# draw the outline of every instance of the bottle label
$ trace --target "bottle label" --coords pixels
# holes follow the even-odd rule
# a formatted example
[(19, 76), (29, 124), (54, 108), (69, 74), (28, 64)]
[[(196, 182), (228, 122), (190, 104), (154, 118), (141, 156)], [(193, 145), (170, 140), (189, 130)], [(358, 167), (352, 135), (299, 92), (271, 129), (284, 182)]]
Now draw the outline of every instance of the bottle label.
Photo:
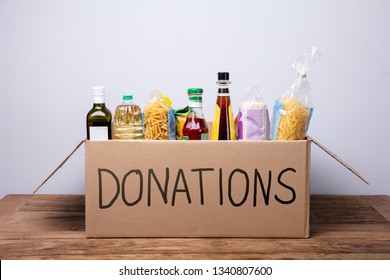
[(233, 111), (231, 103), (228, 108), (229, 118), (230, 135), (230, 140), (236, 140), (236, 134), (234, 120), (234, 118)]
[[(218, 140), (219, 138), (219, 134), (220, 120), (221, 110), (217, 103), (215, 109), (214, 120), (212, 125), (211, 140)], [(234, 120), (233, 113), (232, 105), (230, 104), (228, 108), (229, 121), (229, 125), (230, 133), (229, 132), (230, 138), (227, 140), (236, 140), (236, 136)]]
[[(200, 140), (209, 140), (209, 136), (208, 133), (201, 133), (200, 136)], [(184, 136), (183, 135), (182, 140), (190, 140), (189, 136)]]
[(106, 126), (95, 126), (93, 127), (89, 127), (89, 130), (90, 140), (107, 140), (109, 139), (108, 134), (108, 127)]
[(218, 105), (215, 105), (214, 122), (213, 120), (212, 129), (211, 140), (218, 140), (219, 132), (219, 127), (220, 113), (220, 109)]

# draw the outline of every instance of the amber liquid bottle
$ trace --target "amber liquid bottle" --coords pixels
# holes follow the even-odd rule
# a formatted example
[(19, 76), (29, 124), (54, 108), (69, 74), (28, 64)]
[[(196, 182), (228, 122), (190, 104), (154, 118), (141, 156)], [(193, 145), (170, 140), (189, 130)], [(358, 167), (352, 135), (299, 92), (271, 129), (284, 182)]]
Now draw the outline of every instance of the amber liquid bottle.
[(229, 78), (229, 72), (219, 72), (217, 84), (219, 85), (218, 92), (215, 109), (213, 125), (212, 126), (212, 131), (211, 140), (236, 140), (236, 135), (234, 125), (234, 120), (232, 107), (230, 98), (229, 87), (228, 87), (230, 83)]
[(110, 110), (106, 107), (105, 102), (104, 87), (100, 86), (93, 87), (93, 92), (94, 100), (92, 109), (88, 113), (86, 117), (87, 139), (90, 140), (107, 140), (112, 139), (112, 133), (111, 129), (112, 123), (112, 118)]

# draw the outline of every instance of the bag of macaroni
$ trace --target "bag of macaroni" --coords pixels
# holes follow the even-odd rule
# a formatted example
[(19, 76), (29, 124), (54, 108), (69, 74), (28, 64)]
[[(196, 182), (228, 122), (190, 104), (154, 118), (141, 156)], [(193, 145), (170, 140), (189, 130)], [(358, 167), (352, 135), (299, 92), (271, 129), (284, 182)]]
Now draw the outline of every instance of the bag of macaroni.
[(313, 98), (311, 92), (311, 87), (307, 78), (307, 74), (311, 67), (319, 59), (319, 50), (314, 46), (310, 51), (305, 51), (304, 55), (293, 62), (292, 67), (294, 69), (298, 72), (298, 78), (284, 95), (275, 101), (273, 113), (271, 140), (302, 140), (305, 138), (313, 111)]
[(175, 140), (176, 138), (175, 126), (176, 126), (174, 110), (172, 108), (172, 102), (165, 94), (158, 90), (156, 90), (149, 99), (148, 103), (144, 111), (144, 140)]

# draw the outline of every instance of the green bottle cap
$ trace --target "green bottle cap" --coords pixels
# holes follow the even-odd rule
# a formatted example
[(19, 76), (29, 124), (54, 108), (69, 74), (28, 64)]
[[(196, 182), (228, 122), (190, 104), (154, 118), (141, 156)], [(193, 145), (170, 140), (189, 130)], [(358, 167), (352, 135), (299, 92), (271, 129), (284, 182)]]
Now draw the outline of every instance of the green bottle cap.
[(133, 95), (129, 94), (125, 94), (127, 95), (123, 95), (122, 99), (125, 100), (133, 100)]
[(191, 88), (189, 89), (188, 90), (188, 94), (201, 94), (203, 93), (203, 89), (201, 88)]

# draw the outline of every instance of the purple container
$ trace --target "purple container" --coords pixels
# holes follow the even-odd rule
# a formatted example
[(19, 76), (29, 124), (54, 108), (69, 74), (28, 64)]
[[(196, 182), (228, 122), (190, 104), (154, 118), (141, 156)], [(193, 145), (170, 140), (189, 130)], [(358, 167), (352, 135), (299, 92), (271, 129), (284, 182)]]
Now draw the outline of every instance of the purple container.
[(238, 115), (238, 140), (270, 140), (270, 122), (268, 110), (266, 107), (262, 108), (253, 108), (249, 109), (240, 107)]

